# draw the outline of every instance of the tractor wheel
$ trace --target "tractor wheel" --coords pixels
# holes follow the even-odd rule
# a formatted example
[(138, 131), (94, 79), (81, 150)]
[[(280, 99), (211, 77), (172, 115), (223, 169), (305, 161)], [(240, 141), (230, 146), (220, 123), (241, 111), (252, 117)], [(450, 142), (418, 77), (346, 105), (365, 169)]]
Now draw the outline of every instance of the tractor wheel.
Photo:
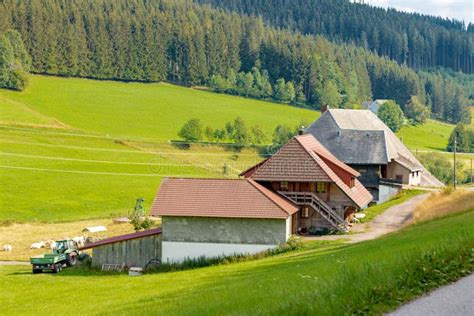
[(77, 254), (73, 253), (72, 253), (68, 255), (67, 254), (66, 265), (70, 267), (76, 265), (78, 260)]
[(58, 265), (54, 265), (52, 268), (52, 273), (55, 274), (59, 273), (61, 268), (60, 267), (59, 263)]
[(34, 274), (42, 273), (42, 269), (37, 269), (33, 268), (32, 271), (33, 275)]

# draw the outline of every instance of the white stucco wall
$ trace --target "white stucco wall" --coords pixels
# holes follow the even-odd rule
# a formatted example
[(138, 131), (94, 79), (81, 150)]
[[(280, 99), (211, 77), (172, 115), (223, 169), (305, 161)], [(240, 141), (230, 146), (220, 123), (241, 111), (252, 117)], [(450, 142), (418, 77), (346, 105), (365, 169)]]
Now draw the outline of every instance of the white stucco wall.
[(286, 220), (286, 237), (287, 239), (291, 236), (292, 232), (292, 216), (289, 216)]
[(178, 242), (162, 241), (162, 262), (181, 262), (187, 259), (195, 259), (204, 256), (210, 258), (220, 256), (229, 256), (235, 254), (254, 254), (268, 249), (277, 247), (277, 245), (238, 244), (218, 243), (183, 242)]
[(379, 194), (377, 202), (377, 204), (383, 203), (387, 201), (392, 197), (397, 194), (400, 190), (400, 188), (388, 185), (381, 185), (383, 184), (379, 185)]

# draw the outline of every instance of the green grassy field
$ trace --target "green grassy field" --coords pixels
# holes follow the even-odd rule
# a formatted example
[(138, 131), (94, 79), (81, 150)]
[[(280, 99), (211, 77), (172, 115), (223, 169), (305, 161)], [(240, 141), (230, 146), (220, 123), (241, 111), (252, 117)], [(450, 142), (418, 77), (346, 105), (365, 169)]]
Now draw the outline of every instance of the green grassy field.
[(450, 124), (440, 122), (433, 120), (428, 120), (425, 124), (421, 125), (403, 127), (397, 134), (397, 135), (407, 147), (413, 150), (446, 151), (450, 135), (455, 126)]
[(295, 126), (301, 122), (313, 120), (320, 113), (283, 105), (199, 91), (166, 84), (148, 84), (111, 82), (38, 76), (32, 76), (30, 88), (23, 92), (0, 90), (0, 186), (0, 221), (38, 221), (53, 222), (126, 215), (132, 208), (136, 198), (144, 196), (146, 208), (150, 205), (161, 180), (164, 176), (215, 177), (225, 177), (232, 176), (263, 159), (255, 149), (245, 149), (239, 152), (218, 146), (194, 145), (184, 149), (171, 145), (167, 140), (177, 138), (176, 132), (187, 119), (196, 117), (215, 127), (223, 127), (226, 121), (231, 120), (238, 115), (244, 118), (249, 125), (258, 124), (269, 134), (279, 123)]
[[(122, 215), (128, 212), (137, 197), (144, 197), (148, 207), (163, 176), (232, 176), (263, 159), (254, 149), (246, 149), (241, 152), (235, 152), (219, 146), (194, 145), (189, 149), (182, 149), (168, 143), (168, 139), (176, 139), (178, 129), (190, 118), (200, 118), (207, 126), (220, 127), (237, 116), (241, 116), (249, 126), (259, 124), (267, 134), (269, 143), (274, 127), (280, 124), (295, 126), (303, 121), (310, 122), (320, 116), (318, 112), (272, 103), (195, 90), (162, 83), (152, 84), (97, 81), (82, 79), (39, 76), (32, 76), (30, 86), (23, 92), (0, 90), (0, 186), (0, 221), (65, 221)], [(446, 145), (452, 126), (430, 120), (426, 125), (403, 128), (399, 134), (410, 148), (424, 150), (443, 150)], [(227, 173), (222, 173), (225, 165)]]
[[(350, 245), (337, 245), (313, 250), (292, 252), (266, 259), (178, 272), (145, 275), (140, 277), (130, 277), (126, 275), (112, 275), (70, 270), (58, 275), (45, 274), (32, 275), (28, 266), (0, 266), (0, 279), (2, 314), (7, 315), (35, 314), (66, 313), (76, 312), (83, 314), (182, 314), (186, 315), (217, 314), (297, 314), (306, 315), (379, 314), (393, 309), (404, 302), (433, 288), (449, 282), (473, 270), (472, 249), (474, 245), (474, 210), (439, 220), (415, 225), (381, 239)], [(74, 304), (58, 304), (58, 293), (67, 296), (67, 301)]]
[[(1, 121), (23, 121), (27, 118), (19, 117), (18, 109), (23, 109), (22, 114), (29, 117), (34, 113), (55, 119), (66, 125), (89, 132), (125, 137), (142, 137), (160, 140), (177, 139), (177, 133), (183, 124), (191, 118), (201, 119), (204, 125), (222, 129), (226, 121), (232, 120), (237, 116), (242, 117), (249, 126), (260, 125), (270, 137), (275, 127), (280, 124), (286, 124), (292, 127), (296, 126), (302, 121), (311, 122), (319, 116), (319, 112), (296, 108), (285, 105), (195, 90), (163, 83), (146, 84), (88, 80), (84, 79), (37, 76), (31, 76), (30, 86), (23, 92), (0, 90), (0, 110), (10, 113), (4, 120), (3, 115)], [(45, 124), (40, 120), (34, 119), (33, 124)]]
[[(227, 150), (223, 147), (194, 145), (188, 149), (179, 149), (165, 142), (127, 142), (81, 134), (72, 134), (55, 130), (19, 129), (0, 127), (0, 185), (2, 189), (0, 196), (0, 220), (53, 222), (126, 215), (133, 207), (136, 198), (144, 196), (146, 208), (150, 205), (162, 178), (166, 176), (207, 177), (226, 177), (233, 176), (262, 159), (255, 150), (247, 149), (237, 152)], [(224, 163), (228, 172), (224, 174)]]

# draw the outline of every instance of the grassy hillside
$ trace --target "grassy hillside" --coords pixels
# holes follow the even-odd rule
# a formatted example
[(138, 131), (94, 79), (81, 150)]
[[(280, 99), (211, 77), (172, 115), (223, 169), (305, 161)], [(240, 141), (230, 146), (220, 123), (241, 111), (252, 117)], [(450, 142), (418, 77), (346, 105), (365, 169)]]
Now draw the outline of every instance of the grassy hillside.
[(403, 302), (472, 271), (472, 249), (474, 245), (474, 210), (443, 219), (413, 226), (381, 239), (350, 245), (336, 245), (320, 249), (301, 251), (254, 261), (171, 273), (146, 275), (132, 278), (122, 275), (88, 274), (84, 272), (70, 270), (54, 276), (50, 274), (32, 275), (29, 267), (9, 266), (0, 266), (0, 288), (5, 289), (2, 295), (2, 313), (6, 315), (31, 314), (48, 314), (53, 308), (56, 313), (71, 313), (70, 305), (57, 303), (57, 299), (52, 299), (51, 293), (67, 293), (68, 300), (74, 303), (74, 310), (84, 314), (243, 314), (318, 314), (322, 315), (363, 314), (379, 314), (392, 309)]
[(455, 126), (451, 124), (444, 123), (433, 120), (428, 120), (424, 125), (406, 126), (404, 127), (396, 134), (403, 142), (406, 146), (413, 150), (420, 149), (418, 150), (441, 151), (446, 151), (450, 135)]
[[(275, 127), (280, 124), (286, 124), (292, 127), (303, 121), (311, 122), (318, 117), (318, 112), (272, 103), (189, 89), (164, 83), (148, 84), (88, 80), (84, 79), (32, 76), (30, 85), (25, 92), (0, 91), (0, 110), (9, 114), (0, 121), (23, 122), (30, 119), (32, 113), (53, 118), (69, 126), (86, 131), (115, 136), (138, 137), (152, 138), (158, 140), (177, 139), (177, 133), (183, 124), (191, 118), (200, 118), (205, 125), (222, 128), (226, 121), (232, 120), (237, 116), (242, 117), (249, 126), (260, 125), (270, 137)], [(40, 118), (33, 117), (32, 124), (45, 124)], [(16, 113), (21, 110), (21, 114)]]
[(94, 135), (73, 133), (69, 131), (46, 129), (29, 129), (6, 127), (0, 128), (0, 185), (2, 189), (0, 193), (0, 220), (27, 221), (66, 221), (91, 218), (125, 215), (132, 209), (136, 198), (144, 196), (146, 207), (150, 205), (162, 177), (169, 176), (208, 177), (224, 177), (233, 176), (262, 159), (255, 150), (247, 149), (237, 152), (220, 147), (195, 145), (188, 149), (180, 149), (166, 142), (120, 141)]
[(125, 214), (133, 207), (136, 198), (144, 196), (146, 207), (150, 204), (163, 176), (195, 176), (223, 177), (232, 176), (263, 159), (253, 148), (237, 152), (218, 146), (193, 145), (189, 148), (178, 148), (168, 143), (166, 139), (177, 139), (176, 133), (184, 122), (191, 118), (197, 117), (213, 127), (223, 127), (225, 122), (239, 115), (250, 125), (259, 124), (270, 135), (278, 124), (298, 125), (302, 120), (310, 121), (318, 116), (317, 112), (271, 103), (205, 92), (164, 84), (125, 83), (32, 76), (31, 86), (24, 92), (0, 90), (0, 186), (0, 221), (67, 221)]
[[(237, 116), (242, 116), (249, 126), (258, 124), (265, 130), (269, 143), (273, 129), (280, 124), (286, 124), (293, 127), (303, 121), (310, 122), (320, 116), (318, 112), (272, 103), (195, 90), (162, 83), (156, 84), (130, 83), (38, 76), (31, 76), (31, 86), (24, 92), (0, 90), (0, 186), (0, 220), (27, 221), (66, 221), (127, 214), (137, 197), (144, 197), (148, 207), (163, 176), (233, 176), (263, 158), (253, 149), (236, 152), (221, 147), (198, 145), (185, 149), (172, 146), (167, 140), (177, 138), (177, 132), (188, 119), (198, 117), (207, 125), (220, 127)], [(453, 126), (430, 120), (425, 126), (405, 127), (398, 134), (411, 149), (429, 150), (444, 150)]]

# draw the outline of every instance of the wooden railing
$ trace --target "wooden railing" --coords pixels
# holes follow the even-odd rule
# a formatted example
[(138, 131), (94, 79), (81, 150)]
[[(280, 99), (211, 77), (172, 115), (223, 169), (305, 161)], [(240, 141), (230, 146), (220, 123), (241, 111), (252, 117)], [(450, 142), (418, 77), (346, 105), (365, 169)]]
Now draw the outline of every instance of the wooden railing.
[(278, 193), (284, 196), (290, 200), (297, 205), (303, 205), (312, 207), (319, 214), (325, 219), (335, 228), (342, 231), (347, 231), (348, 227), (343, 217), (342, 217), (320, 198), (315, 194), (311, 192), (296, 192), (278, 191)]

